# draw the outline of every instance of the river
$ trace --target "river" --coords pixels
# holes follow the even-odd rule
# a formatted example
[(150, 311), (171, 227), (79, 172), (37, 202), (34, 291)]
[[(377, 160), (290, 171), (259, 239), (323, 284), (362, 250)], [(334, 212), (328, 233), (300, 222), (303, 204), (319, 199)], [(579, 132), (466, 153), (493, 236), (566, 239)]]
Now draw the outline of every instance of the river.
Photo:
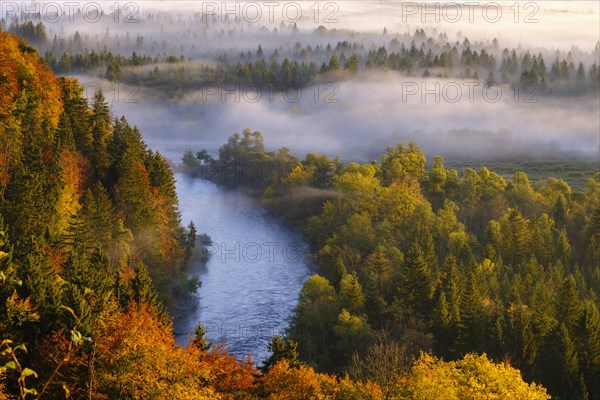
[(196, 225), (199, 233), (208, 233), (214, 244), (207, 249), (209, 256), (207, 263), (193, 262), (189, 272), (198, 276), (202, 283), (197, 293), (198, 308), (180, 311), (173, 322), (177, 340), (184, 346), (198, 321), (204, 324), (207, 330), (207, 337), (217, 343), (223, 341), (231, 353), (239, 357), (250, 354), (258, 364), (268, 356), (267, 345), (273, 335), (285, 333), (302, 284), (310, 275), (305, 260), (307, 246), (299, 234), (291, 230), (267, 213), (256, 198), (251, 197), (239, 190), (225, 188), (200, 178), (194, 178), (182, 173), (176, 173), (177, 189), (183, 222), (186, 226), (191, 219)]

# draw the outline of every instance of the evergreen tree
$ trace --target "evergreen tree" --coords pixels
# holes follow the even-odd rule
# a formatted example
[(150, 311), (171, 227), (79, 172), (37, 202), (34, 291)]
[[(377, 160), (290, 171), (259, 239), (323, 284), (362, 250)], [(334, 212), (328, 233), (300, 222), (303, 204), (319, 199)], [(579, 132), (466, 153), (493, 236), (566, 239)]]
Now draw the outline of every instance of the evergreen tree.
[(139, 308), (143, 303), (155, 307), (159, 306), (157, 295), (154, 289), (152, 279), (151, 279), (147, 268), (143, 262), (138, 262), (134, 268), (135, 276), (130, 282), (132, 298), (133, 300)]
[(212, 345), (212, 341), (207, 340), (206, 335), (206, 329), (204, 325), (198, 322), (194, 329), (194, 338), (192, 342), (193, 345), (198, 348), (203, 352), (207, 352), (211, 349)]
[(528, 226), (528, 222), (517, 209), (509, 209), (502, 219), (503, 243), (504, 250), (503, 255), (503, 260), (510, 263), (514, 266), (524, 262), (529, 259), (530, 245), (530, 234)]
[(67, 114), (64, 111), (60, 116), (56, 134), (56, 138), (58, 147), (62, 147), (66, 148), (71, 151), (75, 151), (75, 141), (72, 128), (71, 123)]
[(576, 338), (577, 350), (579, 355), (581, 372), (585, 382), (590, 399), (600, 398), (600, 381), (597, 379), (600, 374), (600, 316), (597, 306), (591, 301), (587, 301), (584, 306), (577, 323), (575, 336)]
[(457, 350), (462, 353), (474, 350), (480, 352), (482, 340), (485, 338), (484, 316), (478, 280), (475, 271), (470, 271), (464, 291), (461, 297), (460, 317), (460, 321), (458, 325)]
[(425, 262), (424, 255), (419, 245), (415, 243), (411, 247), (406, 256), (405, 264), (403, 268), (402, 277), (402, 285), (401, 289), (403, 303), (410, 309), (413, 310), (423, 316), (428, 315), (431, 306), (432, 286), (432, 278), (431, 267)]
[(359, 61), (357, 53), (353, 53), (351, 57), (347, 60), (343, 68), (351, 73), (355, 73), (358, 72), (359, 68)]
[(556, 199), (553, 210), (553, 218), (556, 223), (558, 228), (563, 227), (566, 221), (567, 213), (567, 208), (566, 201), (563, 195), (559, 194)]
[(343, 276), (340, 283), (339, 296), (341, 307), (346, 309), (355, 314), (359, 314), (363, 311), (365, 299), (364, 298), (361, 285), (357, 278), (356, 273), (348, 274)]
[(327, 69), (329, 71), (338, 71), (340, 68), (339, 62), (336, 56), (337, 55), (332, 55), (329, 62)]
[(452, 321), (452, 317), (446, 297), (445, 291), (440, 291), (437, 303), (434, 309), (434, 332), (439, 353), (443, 354), (447, 354), (448, 350), (451, 346), (452, 337), (450, 336)]
[(62, 93), (62, 97), (64, 106), (64, 113), (68, 116), (68, 120), (71, 126), (72, 131), (77, 149), (84, 154), (88, 154), (92, 147), (93, 138), (89, 126), (89, 116), (90, 112), (86, 100), (83, 95), (83, 87), (79, 85), (75, 79), (67, 78), (61, 78), (60, 81)]
[(112, 130), (110, 112), (104, 96), (101, 90), (98, 90), (93, 97), (91, 108), (91, 113), (89, 117), (89, 124), (91, 133), (92, 141), (91, 151), (88, 155), (95, 169), (98, 178), (102, 180), (105, 179), (110, 165), (110, 157), (108, 151), (108, 144)]
[(577, 285), (574, 276), (571, 274), (564, 279), (556, 294), (556, 303), (555, 307), (556, 311), (556, 319), (565, 325), (567, 328), (572, 329), (579, 316), (580, 308), (580, 304), (578, 296)]
[[(91, 252), (86, 248), (79, 246), (74, 248), (65, 264), (63, 278), (67, 281), (63, 288), (62, 304), (71, 308), (78, 317), (78, 327), (83, 334), (91, 334), (93, 330), (92, 326), (97, 323), (98, 315), (105, 306), (105, 302), (112, 289), (112, 277), (109, 267), (109, 261), (97, 251)], [(67, 314), (62, 319), (64, 326), (67, 328), (73, 325), (73, 317)]]
[(24, 284), (18, 289), (19, 295), (23, 298), (29, 297), (34, 307), (36, 307), (40, 317), (39, 323), (30, 326), (24, 331), (27, 341), (34, 342), (55, 329), (59, 328), (61, 299), (62, 296), (61, 281), (56, 271), (51, 268), (51, 264), (47, 250), (47, 242), (42, 238), (31, 236), (22, 247), (28, 249), (28, 253), (20, 261), (18, 267), (18, 277)]
[(560, 363), (559, 373), (561, 385), (561, 391), (564, 398), (571, 398), (574, 394), (579, 386), (580, 388), (578, 355), (576, 347), (572, 339), (567, 327), (563, 322), (558, 329), (558, 352), (554, 354), (557, 356)]
[(298, 361), (297, 343), (291, 340), (287, 340), (277, 335), (272, 337), (271, 341), (267, 346), (271, 354), (263, 363), (259, 369), (264, 374), (266, 373), (281, 360), (286, 360), (291, 368), (297, 368), (303, 364), (299, 361)]
[(188, 233), (186, 237), (185, 244), (185, 258), (186, 262), (190, 260), (194, 253), (196, 245), (197, 237), (197, 233), (194, 222), (190, 221), (188, 228)]

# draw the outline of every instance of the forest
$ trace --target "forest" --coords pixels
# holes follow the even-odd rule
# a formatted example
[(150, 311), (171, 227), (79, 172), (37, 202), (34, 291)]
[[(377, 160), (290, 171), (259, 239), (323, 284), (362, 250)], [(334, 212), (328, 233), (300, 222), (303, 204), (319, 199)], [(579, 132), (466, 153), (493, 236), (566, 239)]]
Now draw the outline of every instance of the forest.
[[(389, 35), (385, 29), (381, 36), (372, 36), (343, 38), (321, 26), (313, 31), (312, 36), (327, 40), (323, 44), (303, 45), (299, 40), (303, 39), (296, 25), (280, 26), (280, 30), (290, 35), (296, 43), (277, 46), (270, 54), (259, 44), (255, 50), (238, 52), (209, 49), (202, 51), (193, 44), (189, 50), (182, 46), (178, 55), (170, 54), (165, 42), (149, 41), (139, 34), (133, 39), (128, 32), (124, 35), (107, 30), (103, 36), (83, 34), (77, 31), (70, 36), (49, 38), (44, 24), (15, 20), (5, 26), (9, 31), (20, 35), (33, 42), (56, 73), (90, 73), (103, 78), (154, 88), (173, 96), (179, 91), (199, 90), (208, 83), (218, 84), (235, 83), (261, 88), (272, 86), (279, 91), (288, 88), (303, 88), (315, 83), (347, 78), (362, 71), (392, 71), (408, 77), (457, 79), (481, 82), (487, 85), (516, 85), (534, 91), (536, 95), (583, 95), (596, 92), (600, 86), (600, 72), (597, 62), (588, 63), (586, 54), (575, 48), (565, 54), (526, 50), (503, 47), (496, 38), (487, 43), (470, 41), (467, 37), (453, 44), (446, 33), (428, 35), (424, 29), (416, 29), (412, 35)], [(191, 21), (180, 21), (186, 25), (195, 26), (197, 16)], [(210, 32), (206, 27), (200, 38), (210, 38)], [(594, 49), (596, 59), (600, 53), (600, 41)], [(150, 24), (156, 20), (151, 17), (139, 21)], [(188, 40), (186, 31), (177, 39)], [(229, 37), (237, 36), (230, 30)], [(115, 53), (107, 49), (116, 47)]]
[[(600, 44), (596, 37), (597, 6), (567, 2), (544, 6), (536, 26), (498, 25), (503, 34), (484, 25), (394, 24), (399, 2), (369, 2), (372, 19), (361, 17), (364, 9), (350, 1), (340, 13), (340, 25), (310, 18), (252, 23), (216, 14), (208, 16), (181, 2), (168, 11), (151, 2), (116, 4), (94, 16), (79, 9), (63, 16), (0, 8), (0, 399), (41, 399), (502, 400), (509, 399), (600, 400), (600, 183), (598, 121)], [(209, 250), (212, 235), (226, 251), (247, 238), (214, 219), (214, 215), (239, 215), (241, 231), (251, 223), (307, 246), (294, 273), (301, 277), (292, 291), (291, 264), (258, 262), (268, 280), (236, 279), (259, 297), (233, 293), (233, 271), (248, 265), (210, 263), (217, 258)], [(265, 338), (240, 337), (243, 346), (215, 333), (203, 310), (210, 308), (210, 271), (220, 267), (226, 282), (216, 286), (228, 306), (218, 322), (270, 334)], [(205, 102), (207, 84), (226, 93), (231, 88), (255, 91), (318, 88), (299, 101), (216, 96)], [(427, 95), (434, 84), (471, 85), (505, 91), (499, 102), (463, 96), (456, 102)], [(401, 101), (401, 86), (418, 82), (424, 92)], [(267, 313), (284, 328), (269, 331)], [(123, 100), (119, 85), (136, 89)], [(249, 208), (229, 209), (220, 205), (250, 204)], [(253, 302), (255, 314), (238, 305)], [(335, 93), (318, 91), (332, 83)], [(186, 312), (190, 323), (177, 325)]]
[[(443, 157), (435, 156), (427, 168), (426, 156), (415, 143), (390, 145), (380, 159), (360, 164), (311, 153), (298, 160), (284, 147), (275, 152), (266, 151), (262, 133), (248, 129), (233, 135), (219, 150), (219, 159), (213, 159), (206, 150), (185, 154), (183, 160), (191, 174), (226, 185), (243, 185), (262, 190), (262, 200), (273, 213), (303, 228), (312, 249), (312, 258), (319, 271), (304, 283), (287, 337), (298, 349), (299, 359), (319, 371), (363, 377), (373, 374), (370, 363), (379, 357), (417, 358), (423, 350), (448, 360), (458, 360), (470, 353), (485, 353), (494, 360), (509, 363), (521, 371), (525, 380), (540, 382), (557, 398), (592, 399), (600, 397), (600, 318), (597, 293), (600, 289), (600, 172), (588, 180), (585, 189), (575, 192), (564, 179), (550, 178), (532, 183), (523, 171), (517, 171), (509, 181), (485, 167), (475, 170), (467, 167), (460, 176), (456, 170), (445, 168)], [(394, 394), (396, 382), (387, 382), (384, 389)]]
[[(186, 230), (181, 224), (170, 166), (160, 154), (147, 149), (140, 132), (123, 118), (112, 118), (100, 91), (88, 104), (76, 79), (55, 77), (36, 51), (24, 41), (5, 32), (0, 33), (0, 125), (2, 181), (0, 244), (0, 399), (60, 398), (233, 399), (382, 399), (399, 398), (430, 399), (444, 392), (444, 398), (548, 398), (546, 388), (523, 380), (520, 372), (506, 361), (497, 363), (484, 354), (469, 353), (450, 362), (425, 351), (414, 359), (390, 337), (383, 335), (371, 346), (354, 374), (318, 372), (312, 366), (328, 370), (326, 359), (310, 359), (305, 344), (274, 336), (270, 346), (272, 355), (258, 370), (250, 358), (235, 360), (223, 346), (206, 340), (203, 327), (198, 325), (192, 342), (184, 349), (175, 342), (167, 310), (178, 297), (199, 285), (185, 273), (185, 265), (195, 245), (196, 229), (192, 223)], [(328, 279), (315, 274), (301, 296), (312, 302), (309, 288), (324, 289), (323, 306), (335, 311), (337, 293)], [(350, 339), (356, 328), (367, 329), (360, 309), (344, 304), (349, 310), (340, 314)], [(580, 322), (593, 323), (595, 304), (588, 301), (571, 328), (579, 332)], [(360, 284), (349, 263), (343, 279), (358, 289)], [(582, 354), (582, 359), (595, 369), (593, 355)], [(591, 371), (582, 367), (575, 372), (584, 378)], [(298, 312), (297, 330), (301, 328), (302, 302)], [(576, 338), (590, 339), (585, 328)]]

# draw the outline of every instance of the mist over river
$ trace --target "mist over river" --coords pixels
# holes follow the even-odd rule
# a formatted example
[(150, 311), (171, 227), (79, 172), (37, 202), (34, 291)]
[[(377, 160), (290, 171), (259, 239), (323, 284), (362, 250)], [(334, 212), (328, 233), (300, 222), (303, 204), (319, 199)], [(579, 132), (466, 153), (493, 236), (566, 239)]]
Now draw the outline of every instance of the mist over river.
[(208, 248), (209, 258), (207, 264), (197, 261), (190, 264), (190, 273), (198, 276), (203, 283), (197, 292), (198, 306), (194, 309), (180, 310), (174, 321), (174, 328), (177, 340), (184, 346), (198, 321), (205, 325), (208, 338), (217, 343), (223, 340), (230, 351), (238, 357), (251, 353), (255, 361), (259, 362), (268, 356), (267, 345), (273, 335), (283, 334), (289, 323), (289, 318), (296, 304), (299, 291), (303, 283), (309, 276), (309, 269), (305, 262), (306, 245), (300, 236), (269, 215), (258, 200), (239, 190), (227, 189), (200, 178), (193, 178), (182, 173), (176, 173), (177, 189), (183, 222), (187, 225), (193, 219), (199, 233), (207, 232), (214, 243)]

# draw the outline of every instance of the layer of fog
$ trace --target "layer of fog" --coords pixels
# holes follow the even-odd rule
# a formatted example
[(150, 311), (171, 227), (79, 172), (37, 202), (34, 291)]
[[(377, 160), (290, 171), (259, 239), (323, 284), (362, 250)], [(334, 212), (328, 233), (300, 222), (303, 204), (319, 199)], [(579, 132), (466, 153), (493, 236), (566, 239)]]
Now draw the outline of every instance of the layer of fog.
[[(385, 26), (390, 32), (399, 33), (413, 32), (417, 28), (431, 27), (451, 33), (464, 34), (478, 40), (495, 36), (513, 46), (519, 43), (526, 43), (534, 47), (554, 47), (565, 50), (575, 43), (585, 47), (593, 47), (598, 40), (598, 18), (600, 6), (597, 2), (583, 1), (519, 2), (462, 2), (428, 0), (411, 2), (403, 1), (341, 1), (317, 3), (309, 2), (292, 2), (302, 7), (301, 18), (297, 23), (300, 28), (311, 30), (321, 25), (329, 29), (345, 29), (357, 31), (379, 33)], [(216, 5), (218, 12), (224, 13), (237, 8), (224, 6), (227, 2), (197, 1), (169, 1), (169, 11), (194, 12), (215, 10), (206, 4)], [(290, 8), (284, 19), (284, 7), (287, 2), (283, 1), (278, 7), (273, 7), (274, 24), (292, 21), (295, 9)], [(241, 20), (253, 20), (257, 15), (250, 6), (244, 11), (243, 2), (239, 9), (228, 17), (239, 16)], [(148, 12), (164, 9), (164, 2), (150, 2), (140, 3), (140, 7)], [(269, 26), (269, 7), (259, 6), (261, 15), (258, 19), (259, 23)]]
[[(130, 122), (140, 127), (147, 142), (178, 164), (184, 151), (205, 148), (215, 153), (231, 134), (247, 127), (262, 132), (268, 148), (288, 147), (297, 155), (313, 152), (342, 155), (345, 159), (366, 160), (376, 157), (384, 151), (386, 146), (413, 140), (425, 150), (429, 157), (437, 153), (447, 158), (492, 161), (521, 159), (576, 158), (600, 159), (600, 100), (596, 97), (546, 97), (533, 93), (521, 92), (516, 95), (512, 88), (505, 86), (486, 89), (480, 83), (456, 80), (401, 78), (397, 73), (361, 74), (359, 79), (340, 81), (328, 87), (323, 84), (299, 92), (289, 91), (287, 100), (283, 95), (260, 92), (260, 101), (251, 101), (259, 94), (242, 89), (228, 94), (197, 91), (176, 102), (157, 102), (142, 91), (126, 97), (122, 88), (119, 93), (114, 83), (104, 82), (103, 86), (115, 116), (124, 114)], [(93, 79), (94, 84), (88, 87), (93, 91), (98, 81)]]
[[(403, 99), (407, 80), (394, 73), (368, 75), (363, 73), (354, 79), (337, 81), (335, 86), (304, 89), (298, 102), (285, 101), (278, 94), (273, 102), (265, 92), (258, 103), (244, 98), (244, 90), (221, 101), (219, 94), (212, 96), (206, 104), (202, 92), (191, 92), (176, 101), (156, 101), (153, 93), (131, 92), (120, 84), (103, 82), (115, 115), (125, 114), (129, 120), (140, 127), (148, 143), (177, 162), (184, 151), (205, 148), (215, 152), (228, 136), (247, 127), (263, 132), (268, 148), (289, 147), (297, 154), (314, 151), (343, 155), (347, 158), (361, 160), (372, 158), (397, 141), (415, 140), (429, 155), (438, 154), (451, 158), (498, 160), (512, 158), (580, 157), (599, 158), (599, 97), (553, 97), (533, 96), (537, 103), (524, 103), (528, 93), (521, 93), (517, 102), (510, 88), (504, 87), (499, 102), (485, 101), (482, 86), (475, 88), (474, 101), (469, 101), (468, 88), (460, 81), (408, 79), (419, 87), (418, 92)], [(294, 34), (288, 25), (275, 24), (264, 29), (259, 26), (269, 21), (262, 19), (255, 25), (242, 21), (204, 25), (190, 10), (198, 10), (202, 3), (170, 1), (167, 8), (164, 2), (137, 2), (141, 18), (162, 9), (160, 23), (117, 24), (119, 32), (133, 42), (138, 34), (145, 34), (145, 50), (155, 42), (169, 53), (191, 53), (193, 45), (210, 52), (252, 50), (261, 42), (267, 55), (276, 47), (291, 46), (298, 40), (303, 45), (333, 43), (337, 40), (370, 40), (373, 45), (387, 43), (395, 33), (412, 33), (419, 27), (426, 27), (428, 33), (447, 32), (450, 41), (468, 36), (471, 42), (489, 43), (496, 36), (500, 41), (499, 51), (506, 46), (522, 44), (523, 48), (546, 47), (545, 56), (559, 47), (565, 53), (574, 45), (586, 52), (582, 58), (590, 63), (595, 55), (591, 52), (598, 41), (598, 4), (594, 2), (537, 2), (536, 24), (523, 23), (525, 13), (521, 10), (520, 23), (515, 23), (507, 2), (503, 4), (503, 20), (495, 24), (487, 22), (479, 15), (472, 24), (464, 14), (460, 24), (421, 22), (418, 13), (403, 23), (401, 2), (335, 2), (339, 7), (336, 23), (324, 24), (322, 15), (316, 25), (309, 13), (297, 24), (301, 32)], [(102, 35), (109, 24), (64, 24), (52, 26), (53, 31), (68, 35), (79, 29), (85, 35)], [(441, 87), (458, 84), (462, 89), (461, 99), (454, 104), (448, 97), (454, 97), (453, 91), (437, 90), (440, 100), (432, 93), (422, 98), (422, 88), (433, 88), (437, 81)], [(319, 24), (328, 27), (327, 35), (314, 34), (314, 30)], [(383, 27), (387, 28), (388, 36), (381, 35)], [(315, 89), (320, 94), (315, 102)], [(86, 78), (100, 83), (97, 78)]]
[[(89, 35), (93, 44), (101, 41), (108, 31), (121, 35), (121, 45), (143, 34), (147, 46), (177, 54), (191, 55), (223, 48), (239, 51), (255, 50), (258, 43), (268, 48), (284, 47), (297, 41), (303, 42), (319, 25), (338, 33), (328, 37), (329, 41), (348, 37), (349, 31), (365, 34), (380, 34), (385, 26), (389, 34), (413, 33), (418, 28), (424, 28), (429, 32), (438, 31), (447, 33), (451, 42), (468, 36), (472, 42), (491, 40), (496, 36), (503, 46), (512, 47), (522, 45), (534, 49), (545, 48), (567, 52), (574, 44), (585, 51), (591, 50), (599, 40), (598, 29), (600, 6), (597, 2), (580, 1), (524, 2), (457, 2), (427, 2), (385, 1), (362, 2), (352, 1), (318, 2), (286, 1), (267, 6), (265, 2), (257, 2), (257, 7), (246, 7), (245, 2), (197, 1), (139, 1), (120, 4), (126, 7), (119, 15), (110, 14), (118, 3), (76, 2), (54, 3), (65, 13), (72, 9), (68, 4), (77, 4), (75, 8), (86, 10), (92, 14), (84, 19), (80, 14), (76, 18), (44, 16), (40, 19), (47, 27), (50, 40), (55, 34), (59, 38), (72, 36), (77, 30), (81, 35)], [(27, 4), (7, 1), (19, 11), (37, 9)], [(106, 14), (97, 22), (94, 12), (100, 5)], [(296, 22), (300, 32), (293, 35), (287, 27)], [(38, 2), (38, 10), (52, 12), (55, 8), (44, 8), (45, 2)], [(5, 5), (0, 12), (15, 14), (14, 9)], [(312, 37), (311, 42), (319, 44), (319, 38)], [(373, 38), (374, 44), (384, 39)], [(476, 3), (482, 6), (467, 5)]]

